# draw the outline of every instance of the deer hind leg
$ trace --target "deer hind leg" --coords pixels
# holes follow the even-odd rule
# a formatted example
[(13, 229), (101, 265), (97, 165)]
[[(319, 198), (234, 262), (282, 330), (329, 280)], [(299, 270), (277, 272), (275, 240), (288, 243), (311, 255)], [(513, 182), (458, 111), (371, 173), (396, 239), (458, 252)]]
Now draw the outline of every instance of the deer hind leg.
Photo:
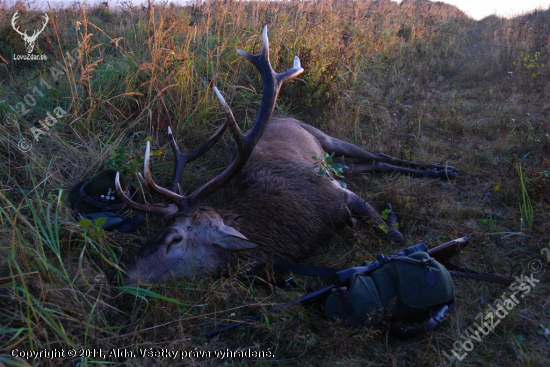
[(330, 136), (318, 129), (306, 124), (299, 122), (298, 124), (316, 138), (326, 152), (330, 153), (334, 152), (335, 156), (346, 158), (346, 165), (348, 169), (344, 170), (350, 173), (397, 172), (403, 174), (411, 175), (417, 177), (442, 178), (450, 179), (456, 177), (458, 173), (457, 169), (451, 166), (437, 164), (431, 165), (400, 159), (381, 153), (370, 153), (354, 145)]
[(380, 230), (392, 241), (399, 244), (404, 244), (404, 237), (399, 231), (396, 226), (392, 225), (397, 221), (390, 218), (389, 224), (383, 220), (376, 210), (369, 205), (366, 201), (352, 192), (348, 190), (347, 206), (351, 213), (352, 220), (354, 219), (373, 222), (375, 226)]

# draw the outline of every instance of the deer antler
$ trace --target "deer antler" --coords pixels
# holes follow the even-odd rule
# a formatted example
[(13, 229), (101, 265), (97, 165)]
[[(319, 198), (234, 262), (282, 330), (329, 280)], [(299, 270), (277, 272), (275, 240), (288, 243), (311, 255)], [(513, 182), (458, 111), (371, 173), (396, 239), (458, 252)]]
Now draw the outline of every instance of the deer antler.
[[(275, 73), (269, 61), (269, 44), (266, 26), (262, 31), (263, 46), (260, 55), (253, 55), (241, 50), (237, 50), (238, 54), (244, 57), (249, 61), (259, 70), (263, 83), (263, 94), (259, 112), (253, 127), (243, 135), (237, 124), (230, 108), (217, 88), (214, 86), (214, 91), (220, 102), (227, 116), (227, 120), (212, 137), (190, 154), (182, 154), (175, 143), (170, 127), (168, 131), (171, 146), (175, 157), (174, 171), (172, 181), (171, 190), (159, 186), (154, 183), (150, 170), (150, 146), (148, 141), (146, 149), (144, 167), (144, 178), (140, 176), (150, 190), (173, 203), (166, 205), (140, 204), (132, 201), (122, 190), (117, 175), (116, 182), (117, 193), (129, 206), (137, 210), (168, 216), (177, 213), (191, 215), (199, 203), (226, 184), (242, 170), (257, 143), (260, 139), (271, 117), (281, 87), (284, 82), (291, 80), (303, 72), (299, 58), (295, 55), (293, 68), (283, 73)], [(235, 158), (224, 171), (186, 196), (180, 195), (176, 192), (180, 178), (186, 164), (208, 151), (219, 139), (223, 134), (228, 126), (236, 142), (237, 153)]]
[(34, 41), (40, 33), (44, 30), (48, 23), (49, 19), (48, 15), (45, 13), (43, 19), (44, 17), (44, 22), (42, 27), (39, 31), (35, 29), (32, 36), (28, 36), (27, 31), (23, 32), (20, 31), (18, 26), (16, 26), (16, 21), (19, 17), (18, 12), (17, 10), (16, 13), (13, 15), (11, 23), (13, 28), (15, 31), (26, 39)]
[(13, 16), (11, 22), (13, 29), (19, 34), (24, 37), (28, 37), (27, 33), (26, 35), (26, 29), (24, 33), (20, 31), (18, 26), (16, 26), (16, 21), (19, 17), (18, 12), (17, 10), (16, 12)]
[(48, 15), (45, 13), (43, 18), (45, 19), (45, 20), (42, 27), (39, 31), (36, 30), (34, 31), (32, 36), (30, 37), (28, 37), (32, 40), (35, 40), (40, 33), (44, 30), (48, 23), (49, 19)]

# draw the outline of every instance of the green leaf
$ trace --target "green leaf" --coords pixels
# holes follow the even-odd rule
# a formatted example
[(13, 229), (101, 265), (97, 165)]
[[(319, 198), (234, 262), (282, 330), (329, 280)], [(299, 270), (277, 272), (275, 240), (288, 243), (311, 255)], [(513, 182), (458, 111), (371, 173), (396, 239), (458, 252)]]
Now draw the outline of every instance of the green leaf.
[(389, 229), (386, 225), (382, 224), (380, 224), (379, 223), (378, 228), (381, 230), (386, 234), (388, 234), (389, 230)]
[(95, 223), (95, 227), (104, 227), (102, 226), (106, 223), (107, 217), (102, 217), (97, 219), (96, 218), (94, 225)]
[(80, 228), (81, 227), (85, 229), (90, 228), (92, 221), (90, 219), (84, 218), (79, 221)]
[(388, 220), (389, 216), (391, 213), (391, 209), (387, 208), (383, 210), (380, 215), (382, 219), (387, 220)]
[(93, 237), (101, 238), (104, 237), (105, 231), (104, 232), (103, 228), (95, 228), (91, 233), (90, 231), (90, 236)]

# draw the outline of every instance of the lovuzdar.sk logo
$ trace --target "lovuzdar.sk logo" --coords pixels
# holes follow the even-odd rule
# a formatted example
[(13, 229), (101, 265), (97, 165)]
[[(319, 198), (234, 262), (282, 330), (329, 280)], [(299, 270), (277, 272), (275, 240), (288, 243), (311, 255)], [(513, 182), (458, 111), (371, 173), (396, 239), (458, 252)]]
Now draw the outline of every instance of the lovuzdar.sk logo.
[(19, 26), (15, 24), (19, 17), (18, 10), (12, 17), (11, 23), (14, 30), (21, 36), (25, 43), (25, 46), (27, 53), (26, 55), (20, 55), (14, 54), (14, 60), (46, 60), (48, 56), (44, 55), (36, 55), (32, 54), (35, 46), (36, 41), (38, 37), (43, 31), (48, 24), (49, 18), (46, 12), (43, 17), (44, 21), (41, 30), (34, 30), (32, 35), (30, 37), (27, 33), (27, 29), (23, 32), (19, 30)]

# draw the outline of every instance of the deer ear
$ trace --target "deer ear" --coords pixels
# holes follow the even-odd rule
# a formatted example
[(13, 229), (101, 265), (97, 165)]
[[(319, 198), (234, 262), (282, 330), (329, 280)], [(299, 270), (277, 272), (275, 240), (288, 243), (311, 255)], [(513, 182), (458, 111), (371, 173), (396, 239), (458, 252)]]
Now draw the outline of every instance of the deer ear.
[(215, 238), (213, 238), (214, 244), (224, 248), (228, 250), (237, 251), (255, 248), (258, 245), (250, 241), (241, 233), (234, 228), (226, 225), (221, 225), (216, 232)]

